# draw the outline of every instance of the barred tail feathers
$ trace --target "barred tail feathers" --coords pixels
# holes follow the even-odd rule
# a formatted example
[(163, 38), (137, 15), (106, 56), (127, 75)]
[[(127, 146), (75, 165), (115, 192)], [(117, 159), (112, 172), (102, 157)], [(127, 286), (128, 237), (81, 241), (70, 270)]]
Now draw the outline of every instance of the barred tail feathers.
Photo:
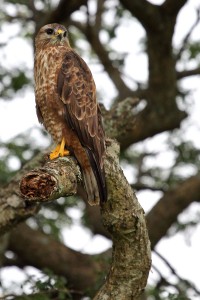
[(106, 202), (107, 198), (107, 190), (106, 185), (104, 168), (101, 168), (100, 163), (97, 163), (97, 162), (96, 158), (94, 154), (91, 150), (87, 150), (87, 152), (89, 159), (93, 175), (94, 176), (96, 180), (96, 184), (98, 187), (98, 191), (99, 195), (100, 203)]
[(75, 151), (75, 156), (77, 159), (80, 165), (83, 177), (83, 180), (85, 188), (87, 195), (88, 203), (91, 205), (97, 205), (106, 201), (107, 199), (107, 192), (105, 178), (104, 169), (101, 169), (100, 165), (97, 161), (94, 154), (93, 153), (90, 149), (85, 148), (81, 155)]

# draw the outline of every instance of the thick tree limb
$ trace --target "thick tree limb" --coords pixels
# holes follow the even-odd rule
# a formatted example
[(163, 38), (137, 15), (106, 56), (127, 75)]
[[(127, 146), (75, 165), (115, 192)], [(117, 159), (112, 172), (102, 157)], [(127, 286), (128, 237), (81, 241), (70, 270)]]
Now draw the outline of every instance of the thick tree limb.
[[(172, 113), (165, 111), (160, 110), (160, 115), (154, 108), (154, 106), (150, 107), (149, 105), (141, 111), (137, 108), (139, 103), (138, 99), (128, 98), (123, 101), (119, 103), (112, 107), (112, 109), (107, 112), (104, 112), (104, 122), (106, 133), (109, 137), (117, 139), (121, 146), (122, 151), (132, 144), (145, 139), (145, 138), (153, 136), (158, 133), (165, 131), (172, 130), (179, 127), (183, 119), (187, 116), (186, 113), (175, 108)], [(173, 106), (167, 109), (173, 109)]]
[[(103, 300), (107, 299), (114, 300), (120, 300), (137, 299), (146, 285), (149, 270), (151, 265), (151, 261), (149, 247), (150, 247), (143, 209), (140, 206), (130, 186), (126, 180), (119, 166), (119, 163), (116, 163), (118, 152), (114, 156), (109, 154), (105, 163), (106, 174), (108, 190), (108, 200), (103, 206), (101, 210), (102, 220), (105, 227), (112, 236), (113, 244), (112, 262), (110, 270), (105, 283), (95, 297), (94, 300)], [(111, 147), (115, 146), (113, 143)]]

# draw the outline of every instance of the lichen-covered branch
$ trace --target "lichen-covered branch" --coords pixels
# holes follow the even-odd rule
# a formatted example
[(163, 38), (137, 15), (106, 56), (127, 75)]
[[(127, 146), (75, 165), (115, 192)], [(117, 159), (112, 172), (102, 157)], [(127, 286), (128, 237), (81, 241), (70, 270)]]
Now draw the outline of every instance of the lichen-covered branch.
[(151, 263), (150, 246), (143, 209), (141, 207), (133, 191), (125, 178), (118, 161), (117, 145), (112, 142), (108, 148), (108, 152), (105, 167), (108, 189), (108, 201), (102, 206), (101, 211), (102, 220), (105, 227), (112, 236), (113, 244), (112, 262), (110, 270), (105, 283), (95, 297), (94, 300), (126, 300), (137, 299), (144, 289), (145, 288)]
[[(81, 180), (81, 176), (79, 168), (73, 157), (61, 158), (55, 161), (47, 161), (43, 152), (34, 158), (20, 171), (16, 175), (7, 186), (1, 189), (0, 194), (1, 201), (0, 204), (0, 233), (2, 234), (14, 225), (35, 214), (40, 208), (40, 203), (54, 200), (64, 195), (66, 196), (74, 194), (77, 192), (77, 183)], [(49, 148), (46, 152), (50, 152)]]
[(63, 196), (67, 196), (76, 194), (77, 190), (77, 182), (81, 180), (81, 174), (79, 169), (73, 158), (74, 157), (63, 157), (53, 161), (49, 161), (42, 167), (33, 170), (24, 175), (20, 183), (20, 188), (21, 194), (26, 201), (31, 203), (35, 201), (43, 202), (51, 201)]

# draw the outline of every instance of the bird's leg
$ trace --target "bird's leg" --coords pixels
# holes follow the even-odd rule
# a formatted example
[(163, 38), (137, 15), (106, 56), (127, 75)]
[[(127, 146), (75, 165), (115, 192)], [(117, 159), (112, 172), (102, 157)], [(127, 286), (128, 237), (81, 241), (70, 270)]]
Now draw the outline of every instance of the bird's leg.
[(51, 152), (49, 156), (50, 160), (52, 160), (56, 158), (66, 156), (70, 154), (70, 152), (69, 151), (65, 149), (65, 140), (63, 137), (61, 143), (57, 145), (55, 149)]
[(65, 140), (63, 137), (61, 143), (59, 153), (61, 157), (66, 156), (67, 156), (71, 153), (66, 149), (65, 148), (65, 143), (66, 145)]

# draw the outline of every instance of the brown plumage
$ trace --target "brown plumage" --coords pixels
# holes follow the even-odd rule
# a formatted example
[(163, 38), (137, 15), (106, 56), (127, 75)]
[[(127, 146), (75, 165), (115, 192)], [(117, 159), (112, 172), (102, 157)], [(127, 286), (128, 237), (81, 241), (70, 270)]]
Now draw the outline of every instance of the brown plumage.
[(91, 205), (106, 201), (107, 197), (104, 170), (104, 164), (103, 160), (105, 151), (105, 138), (102, 123), (100, 109), (96, 100), (96, 90), (94, 81), (91, 73), (87, 65), (81, 57), (70, 47), (67, 35), (67, 31), (65, 27), (56, 23), (46, 25), (41, 28), (35, 39), (35, 64), (34, 68), (35, 78), (35, 88), (36, 108), (39, 121), (43, 124), (56, 143), (61, 144), (50, 156), (51, 159), (65, 155), (68, 149), (75, 156), (82, 170), (83, 179), (88, 201)]

